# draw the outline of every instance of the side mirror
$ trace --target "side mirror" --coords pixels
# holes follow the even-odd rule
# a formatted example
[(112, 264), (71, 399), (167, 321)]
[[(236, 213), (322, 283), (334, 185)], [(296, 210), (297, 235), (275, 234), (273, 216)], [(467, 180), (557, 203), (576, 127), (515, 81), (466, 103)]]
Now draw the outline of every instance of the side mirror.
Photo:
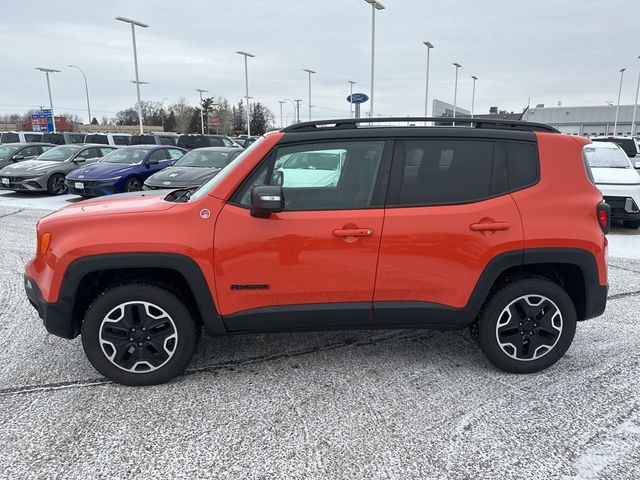
[(72, 161), (76, 163), (81, 162), (85, 162), (86, 160), (86, 159), (81, 157), (77, 157)]
[(25, 160), (25, 156), (20, 154), (16, 154), (18, 155), (14, 155), (12, 158), (13, 161), (18, 161)]
[(273, 213), (281, 212), (284, 208), (284, 200), (281, 186), (258, 185), (252, 187), (251, 194), (251, 215), (260, 218), (269, 218), (272, 212)]
[(159, 163), (157, 159), (149, 159), (147, 162), (147, 167), (153, 165), (155, 165)]

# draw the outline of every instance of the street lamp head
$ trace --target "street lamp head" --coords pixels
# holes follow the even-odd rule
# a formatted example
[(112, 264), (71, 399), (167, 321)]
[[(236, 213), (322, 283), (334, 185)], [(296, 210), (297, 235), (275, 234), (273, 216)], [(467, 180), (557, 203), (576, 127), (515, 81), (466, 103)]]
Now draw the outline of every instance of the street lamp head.
[(59, 70), (47, 68), (39, 67), (35, 67), (35, 69), (46, 73), (60, 73), (61, 71)]
[(236, 51), (237, 54), (244, 55), (244, 56), (253, 58), (256, 56), (252, 54), (247, 52), (241, 51)]
[(462, 65), (456, 62), (454, 62), (453, 65), (457, 68), (461, 68), (462, 66)]
[(200, 89), (196, 89), (197, 92), (202, 93), (207, 93), (208, 91), (209, 90)]
[(356, 84), (357, 82), (349, 80), (346, 82), (352, 85)]
[(308, 72), (310, 74), (315, 74), (316, 72), (312, 70), (308, 69), (303, 69), (303, 71)]
[(474, 81), (479, 79), (478, 78), (478, 77), (474, 75), (474, 76), (471, 77)]
[(146, 85), (150, 83), (149, 82), (143, 81), (141, 81), (131, 80), (131, 83), (136, 84), (142, 85)]
[(424, 41), (423, 44), (429, 49), (435, 48), (434, 47), (434, 46), (431, 42), (427, 41)]
[(626, 71), (626, 67), (622, 68), (618, 71), (621, 73), (624, 73), (622, 72)]
[(364, 0), (368, 3), (374, 6), (377, 10), (381, 10), (385, 9), (384, 5), (383, 5), (379, 2), (376, 0)]
[(115, 19), (117, 20), (144, 28), (146, 28), (150, 25), (145, 24), (141, 22), (123, 17), (116, 17)]

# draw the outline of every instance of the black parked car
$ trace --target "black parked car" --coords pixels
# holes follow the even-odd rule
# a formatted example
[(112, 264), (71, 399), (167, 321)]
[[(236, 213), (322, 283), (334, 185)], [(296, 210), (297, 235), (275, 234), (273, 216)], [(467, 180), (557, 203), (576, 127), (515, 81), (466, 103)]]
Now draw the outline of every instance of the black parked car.
[(176, 146), (178, 141), (178, 135), (174, 133), (161, 133), (155, 134), (132, 135), (129, 141), (129, 145), (165, 145)]
[(171, 166), (152, 175), (145, 181), (144, 186), (148, 189), (190, 188), (199, 186), (205, 183), (244, 151), (242, 148), (230, 147), (208, 147), (191, 150)]
[(190, 135), (184, 134), (179, 136), (177, 146), (189, 150), (206, 147), (238, 147), (242, 146), (234, 142), (228, 137), (224, 135)]

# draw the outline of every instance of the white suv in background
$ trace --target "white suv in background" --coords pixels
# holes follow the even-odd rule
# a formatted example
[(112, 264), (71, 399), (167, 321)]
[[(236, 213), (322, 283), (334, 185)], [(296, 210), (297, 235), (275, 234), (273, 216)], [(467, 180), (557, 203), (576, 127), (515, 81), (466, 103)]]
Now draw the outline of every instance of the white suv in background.
[(594, 142), (611, 142), (616, 144), (621, 147), (633, 163), (634, 168), (640, 169), (640, 149), (637, 142), (633, 137), (625, 136), (597, 136), (589, 138)]
[(615, 143), (605, 142), (598, 142), (583, 146), (583, 150), (586, 161), (590, 167), (594, 182), (603, 195), (605, 202), (611, 206), (612, 219), (623, 221), (624, 227), (636, 229), (640, 227), (640, 175), (633, 167), (629, 158), (623, 149)]

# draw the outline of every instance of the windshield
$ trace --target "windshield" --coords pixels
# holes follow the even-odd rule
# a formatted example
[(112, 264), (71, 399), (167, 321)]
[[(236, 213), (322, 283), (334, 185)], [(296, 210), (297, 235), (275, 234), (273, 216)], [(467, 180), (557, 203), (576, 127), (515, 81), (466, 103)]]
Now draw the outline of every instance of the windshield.
[(339, 154), (334, 154), (323, 152), (302, 152), (300, 153), (294, 153), (283, 163), (282, 168), (287, 169), (325, 170), (337, 170), (339, 166)]
[(584, 149), (585, 156), (590, 167), (595, 168), (632, 168), (630, 161), (624, 151), (619, 148), (600, 148), (586, 145)]
[(136, 164), (142, 162), (151, 149), (146, 148), (122, 148), (114, 151), (104, 156), (100, 162), (127, 164)]
[(0, 146), (0, 160), (5, 160), (10, 156), (16, 151), (18, 150), (18, 147)]
[(48, 150), (39, 156), (36, 160), (55, 161), (65, 161), (72, 157), (80, 148), (72, 146), (58, 146), (60, 147), (55, 147)]
[(635, 141), (631, 138), (625, 139), (623, 138), (599, 139), (591, 139), (595, 142), (611, 142), (616, 144), (620, 146), (624, 151), (628, 157), (635, 157), (637, 153), (637, 149)]
[(260, 139), (253, 143), (250, 147), (246, 149), (216, 175), (204, 184), (190, 196), (190, 200), (196, 200), (207, 194), (234, 169), (236, 165), (240, 164), (244, 159), (248, 155), (262, 143), (264, 137), (260, 137)]
[(206, 151), (194, 150), (184, 155), (179, 161), (174, 164), (174, 166), (183, 167), (212, 167), (223, 168), (227, 163), (229, 152), (219, 151)]

